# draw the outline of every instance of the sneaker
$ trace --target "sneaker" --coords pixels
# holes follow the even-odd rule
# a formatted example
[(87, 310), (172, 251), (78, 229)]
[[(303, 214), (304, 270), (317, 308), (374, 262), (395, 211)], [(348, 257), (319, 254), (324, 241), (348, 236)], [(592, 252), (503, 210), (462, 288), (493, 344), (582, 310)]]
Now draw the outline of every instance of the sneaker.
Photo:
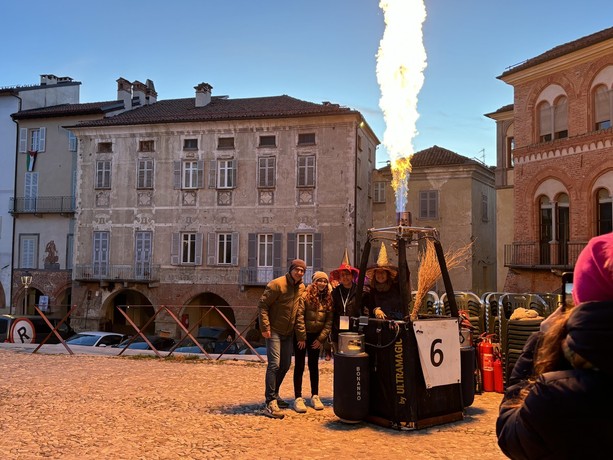
[(318, 395), (313, 395), (311, 399), (311, 404), (315, 410), (323, 410), (324, 408), (324, 406), (320, 399)]
[(278, 398), (277, 397), (276, 401), (278, 405), (278, 407), (284, 409), (290, 407), (290, 404), (283, 400), (284, 399)]
[(295, 399), (293, 406), (294, 410), (298, 413), (306, 413), (307, 411), (307, 407), (306, 407), (304, 399), (301, 397), (299, 397)]
[(271, 418), (278, 419), (283, 419), (284, 415), (280, 410), (276, 400), (272, 400), (265, 406), (264, 411), (264, 415)]

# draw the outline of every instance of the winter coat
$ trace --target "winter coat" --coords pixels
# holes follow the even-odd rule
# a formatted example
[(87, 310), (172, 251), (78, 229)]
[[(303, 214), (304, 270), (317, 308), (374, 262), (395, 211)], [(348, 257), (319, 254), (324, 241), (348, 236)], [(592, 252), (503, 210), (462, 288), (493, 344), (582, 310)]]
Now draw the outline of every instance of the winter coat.
[[(507, 389), (501, 405), (496, 425), (499, 446), (506, 455), (513, 459), (572, 459), (581, 458), (598, 459), (611, 458), (611, 441), (608, 435), (613, 434), (613, 398), (611, 394), (613, 387), (613, 354), (610, 350), (610, 345), (613, 341), (612, 302), (597, 302), (575, 306), (566, 323), (567, 341), (573, 350), (595, 365), (596, 369), (574, 369), (565, 359), (557, 365), (557, 370), (540, 375), (531, 387), (529, 380), (521, 380)], [(530, 372), (532, 358), (528, 357), (525, 363), (513, 372), (514, 378), (520, 378)], [(523, 401), (517, 398), (522, 388), (530, 388)], [(536, 336), (532, 341), (538, 343)]]
[(269, 282), (259, 301), (258, 306), (260, 321), (260, 328), (262, 332), (273, 331), (281, 335), (285, 336), (293, 334), (298, 308), (299, 301), (305, 288), (304, 283), (295, 284), (289, 272), (285, 275)]
[(368, 309), (371, 317), (375, 317), (374, 311), (377, 307), (381, 308), (388, 320), (403, 320), (406, 314), (405, 309), (403, 307), (399, 284), (396, 282), (392, 282), (388, 291), (379, 291), (372, 283), (370, 291), (365, 297), (365, 305)]
[[(357, 317), (361, 316), (361, 313), (357, 307), (355, 300), (357, 290), (357, 286), (354, 282), (348, 291), (340, 284), (334, 288), (332, 292), (333, 308), (333, 321), (331, 335), (331, 340), (337, 343), (340, 324), (340, 316)], [(344, 298), (345, 303), (342, 302)]]
[(324, 343), (331, 331), (333, 318), (333, 309), (328, 309), (317, 300), (313, 303), (306, 298), (307, 290), (302, 295), (299, 302), (298, 311), (295, 328), (296, 341), (306, 341), (306, 334), (318, 334), (317, 340), (321, 343)]

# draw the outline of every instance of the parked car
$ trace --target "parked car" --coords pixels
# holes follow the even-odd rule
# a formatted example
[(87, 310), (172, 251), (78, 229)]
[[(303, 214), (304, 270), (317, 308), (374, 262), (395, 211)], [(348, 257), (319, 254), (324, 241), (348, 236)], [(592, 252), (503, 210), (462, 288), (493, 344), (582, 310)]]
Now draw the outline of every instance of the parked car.
[[(236, 334), (231, 328), (219, 327), (200, 327), (198, 330), (198, 335), (196, 339), (201, 346), (209, 353), (222, 353), (226, 349), (225, 354), (233, 354), (237, 353), (239, 348), (237, 343), (230, 344)], [(173, 351), (181, 353), (202, 353), (199, 347), (190, 339), (186, 339)], [(227, 340), (230, 336), (230, 341)]]
[[(12, 315), (6, 314), (0, 316), (0, 342), (23, 343), (41, 343), (52, 331), (48, 324), (44, 321), (43, 317), (38, 315)], [(75, 332), (65, 321), (57, 331), (62, 338), (66, 339), (74, 335)], [(45, 343), (52, 344), (56, 344), (60, 342), (55, 334), (51, 334), (49, 338)], [(48, 318), (49, 322), (55, 327), (61, 320), (61, 318)]]
[(126, 339), (128, 336), (119, 333), (99, 331), (87, 331), (78, 333), (66, 340), (67, 345), (91, 346), (94, 347), (105, 347), (117, 345)]
[[(147, 339), (153, 346), (157, 351), (167, 351), (174, 346), (176, 342), (174, 339), (167, 337), (162, 337), (158, 335), (146, 335)], [(143, 350), (151, 350), (151, 349), (141, 336), (138, 336), (128, 345), (130, 338), (127, 339), (117, 345), (114, 345), (114, 347), (123, 348), (136, 349)]]

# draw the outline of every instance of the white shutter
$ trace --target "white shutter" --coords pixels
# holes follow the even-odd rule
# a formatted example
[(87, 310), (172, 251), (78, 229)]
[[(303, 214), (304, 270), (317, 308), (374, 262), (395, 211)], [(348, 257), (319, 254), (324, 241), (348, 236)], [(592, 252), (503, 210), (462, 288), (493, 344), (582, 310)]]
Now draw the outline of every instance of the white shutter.
[(27, 148), (28, 132), (27, 128), (20, 128), (19, 141), (19, 152), (21, 153), (25, 153), (27, 152)]
[(232, 233), (232, 237), (231, 244), (232, 242), (231, 251), (231, 265), (237, 266), (238, 265), (239, 241), (239, 234), (238, 232), (234, 232)]
[(77, 150), (77, 137), (70, 131), (68, 131), (68, 143), (69, 151), (74, 152), (78, 151)]
[(197, 232), (196, 237), (195, 251), (194, 264), (197, 265), (202, 265), (203, 243), (203, 234)]
[(181, 235), (178, 233), (172, 233), (171, 244), (171, 265), (180, 265), (180, 255), (181, 239)]
[(216, 265), (216, 244), (217, 242), (216, 233), (210, 232), (207, 239), (207, 265)]
[(46, 140), (45, 142), (46, 136), (46, 128), (42, 126), (39, 130), (38, 148), (37, 151), (40, 152), (44, 152), (45, 150)]

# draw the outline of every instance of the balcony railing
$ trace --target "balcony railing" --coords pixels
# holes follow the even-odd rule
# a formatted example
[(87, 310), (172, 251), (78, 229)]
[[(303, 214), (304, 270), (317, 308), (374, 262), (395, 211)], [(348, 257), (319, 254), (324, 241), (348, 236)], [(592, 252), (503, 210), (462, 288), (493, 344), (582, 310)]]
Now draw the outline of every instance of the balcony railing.
[(150, 265), (144, 264), (136, 266), (130, 265), (90, 264), (86, 265), (77, 264), (73, 271), (75, 280), (80, 281), (99, 281), (130, 282), (154, 282), (160, 280), (160, 265)]
[[(239, 284), (242, 286), (265, 286), (270, 281), (275, 278), (282, 276), (287, 272), (287, 268), (283, 267), (241, 267), (239, 273)], [(313, 268), (308, 267), (303, 277), (305, 284), (307, 284), (311, 282), (313, 272)]]
[(75, 213), (75, 196), (52, 196), (50, 197), (34, 197), (30, 198), (22, 197), (10, 197), (10, 207), (9, 212), (12, 214), (29, 214), (52, 213)]
[(557, 242), (543, 243), (533, 242), (515, 242), (504, 246), (504, 266), (514, 268), (535, 268), (548, 269), (552, 268), (572, 270), (582, 249), (586, 246), (587, 242)]

